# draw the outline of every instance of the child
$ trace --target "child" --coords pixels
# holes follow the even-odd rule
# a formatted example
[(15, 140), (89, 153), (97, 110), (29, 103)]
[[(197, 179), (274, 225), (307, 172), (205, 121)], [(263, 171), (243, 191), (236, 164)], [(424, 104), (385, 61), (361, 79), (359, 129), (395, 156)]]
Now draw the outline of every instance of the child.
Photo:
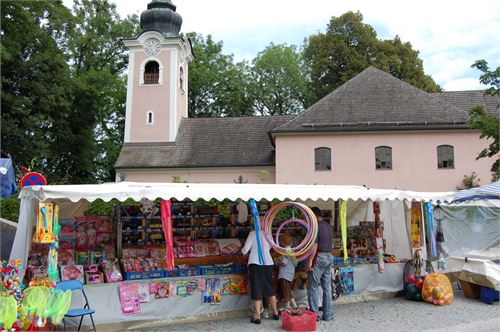
[[(297, 307), (296, 303), (292, 295), (292, 283), (294, 279), (295, 271), (295, 267), (297, 263), (294, 257), (282, 256), (279, 266), (279, 272), (278, 281), (281, 292), (282, 299), (284, 303), (284, 309), (286, 310)], [(286, 232), (282, 237), (282, 239), (280, 244), (286, 248), (291, 247), (292, 243), (292, 237)]]

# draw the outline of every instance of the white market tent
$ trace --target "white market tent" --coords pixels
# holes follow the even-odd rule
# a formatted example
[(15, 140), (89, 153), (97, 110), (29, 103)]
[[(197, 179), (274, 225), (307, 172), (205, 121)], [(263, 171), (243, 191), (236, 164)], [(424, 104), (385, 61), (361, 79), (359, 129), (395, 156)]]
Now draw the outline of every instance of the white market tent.
[(465, 202), (475, 200), (496, 200), (500, 199), (500, 181), (498, 181), (493, 183), (475, 188), (468, 189), (455, 192), (453, 196), (454, 202), (455, 203)]
[(20, 194), (21, 203), (18, 227), (11, 254), (11, 259), (21, 259), (26, 262), (31, 241), (32, 227), (36, 219), (36, 207), (39, 201), (56, 201), (61, 207), (61, 218), (72, 216), (73, 212), (79, 209), (78, 204), (84, 204), (99, 199), (106, 201), (116, 199), (122, 202), (128, 199), (138, 201), (145, 199), (154, 200), (158, 198), (183, 200), (187, 198), (193, 200), (202, 199), (207, 200), (214, 199), (221, 200), (228, 199), (234, 201), (241, 199), (246, 201), (252, 198), (258, 200), (265, 199), (269, 201), (274, 199), (310, 202), (332, 202), (340, 199), (360, 202), (373, 201), (439, 201), (443, 202), (452, 200), (453, 192), (415, 192), (409, 191), (367, 188), (362, 186), (308, 185), (252, 184), (163, 183), (148, 183), (121, 182), (91, 185), (53, 185), (25, 187)]

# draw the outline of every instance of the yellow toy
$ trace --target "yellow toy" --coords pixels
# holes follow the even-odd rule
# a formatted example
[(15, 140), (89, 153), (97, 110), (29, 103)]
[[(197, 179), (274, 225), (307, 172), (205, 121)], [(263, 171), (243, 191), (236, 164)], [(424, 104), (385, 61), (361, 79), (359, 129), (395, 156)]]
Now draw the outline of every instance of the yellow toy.
[(36, 230), (33, 239), (33, 243), (52, 243), (56, 240), (53, 231), (54, 209), (54, 203), (39, 203), (38, 212), (38, 218)]

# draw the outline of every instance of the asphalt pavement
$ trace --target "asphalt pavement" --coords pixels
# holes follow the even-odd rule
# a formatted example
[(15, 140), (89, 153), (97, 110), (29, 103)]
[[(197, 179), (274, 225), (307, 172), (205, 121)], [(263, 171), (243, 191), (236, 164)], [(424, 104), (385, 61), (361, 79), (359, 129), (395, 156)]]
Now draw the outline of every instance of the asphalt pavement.
[[(491, 305), (486, 304), (477, 299), (466, 298), (461, 290), (455, 288), (455, 299), (451, 305), (443, 306), (437, 306), (422, 302), (416, 302), (410, 301), (403, 297), (397, 297), (388, 299), (342, 304), (334, 304), (335, 316), (333, 321), (321, 321), (317, 323), (317, 331), (436, 331), (440, 332), (449, 331), (500, 331), (500, 305), (498, 301)], [(194, 331), (240, 332), (261, 331), (284, 331), (281, 327), (281, 321), (275, 321), (271, 319), (263, 319), (260, 325), (251, 324), (248, 317), (222, 319), (192, 323), (174, 324), (167, 324), (155, 327), (149, 327), (145, 329), (136, 329), (132, 331), (146, 331), (150, 332), (161, 331), (181, 332)]]

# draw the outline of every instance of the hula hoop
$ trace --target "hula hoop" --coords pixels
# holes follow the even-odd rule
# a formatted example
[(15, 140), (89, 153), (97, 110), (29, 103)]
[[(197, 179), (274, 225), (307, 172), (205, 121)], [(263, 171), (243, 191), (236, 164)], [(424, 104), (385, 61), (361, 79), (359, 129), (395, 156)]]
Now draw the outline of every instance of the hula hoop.
[[(284, 256), (295, 257), (299, 261), (303, 260), (310, 255), (318, 233), (318, 225), (316, 217), (310, 208), (301, 203), (293, 202), (281, 202), (271, 208), (266, 214), (263, 221), (264, 225), (264, 231), (263, 231), (265, 238), (272, 248), (275, 251)], [(279, 241), (280, 233), (284, 227), (291, 223), (298, 223), (306, 228), (307, 234), (297, 247), (287, 248), (280, 246)], [(296, 218), (292, 218), (285, 221), (278, 227), (274, 241), (272, 234), (272, 224), (276, 216), (281, 210), (288, 206), (294, 206), (303, 212), (306, 220)]]

